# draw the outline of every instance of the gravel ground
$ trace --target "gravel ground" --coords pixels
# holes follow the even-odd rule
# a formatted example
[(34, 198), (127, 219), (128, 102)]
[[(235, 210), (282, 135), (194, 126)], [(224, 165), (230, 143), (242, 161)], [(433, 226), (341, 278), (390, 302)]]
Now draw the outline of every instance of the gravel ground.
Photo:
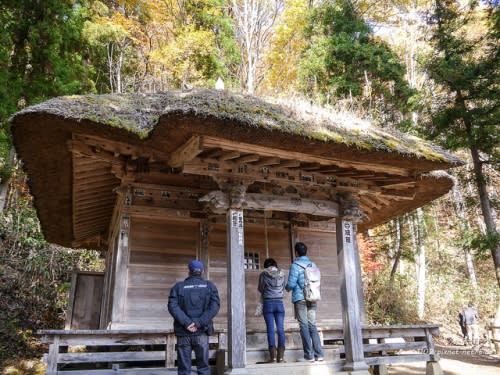
[[(488, 348), (482, 347), (478, 349), (474, 349), (470, 347), (458, 346), (436, 346), (436, 350), (440, 356), (440, 362), (444, 375), (500, 375), (500, 355), (496, 355)], [(411, 363), (407, 364), (400, 364), (388, 366), (389, 375), (425, 375), (425, 363)]]

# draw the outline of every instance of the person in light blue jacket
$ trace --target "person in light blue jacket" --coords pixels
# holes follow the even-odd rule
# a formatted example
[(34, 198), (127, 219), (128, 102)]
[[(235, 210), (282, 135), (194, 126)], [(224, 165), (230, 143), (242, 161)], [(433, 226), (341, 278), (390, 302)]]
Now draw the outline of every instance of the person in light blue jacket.
[(304, 268), (310, 265), (315, 266), (315, 264), (306, 256), (307, 252), (307, 246), (301, 242), (297, 242), (294, 247), (296, 259), (290, 266), (289, 274), (286, 289), (288, 291), (292, 291), (292, 302), (294, 305), (295, 318), (298, 320), (304, 353), (304, 358), (299, 361), (311, 362), (324, 360), (324, 356), (320, 338), (316, 325), (316, 317), (317, 303), (305, 300), (303, 292), (304, 284)]

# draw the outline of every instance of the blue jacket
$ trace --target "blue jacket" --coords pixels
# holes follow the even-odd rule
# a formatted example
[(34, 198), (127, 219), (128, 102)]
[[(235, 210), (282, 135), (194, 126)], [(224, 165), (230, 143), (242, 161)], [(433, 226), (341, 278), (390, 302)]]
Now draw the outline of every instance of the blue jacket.
[(290, 268), (286, 289), (288, 291), (292, 291), (292, 303), (299, 301), (304, 300), (303, 290), (305, 282), (304, 279), (304, 269), (295, 263), (298, 263), (304, 267), (306, 267), (310, 264), (315, 265), (307, 256), (302, 256), (295, 259)]
[[(214, 332), (213, 324), (212, 320), (218, 312), (220, 307), (220, 302), (217, 288), (211, 281), (205, 280), (200, 276), (190, 276), (183, 281), (176, 283), (170, 292), (168, 303), (168, 310), (174, 319), (174, 331), (177, 336), (182, 336), (199, 335), (203, 333), (210, 334)], [(194, 322), (198, 329), (195, 333), (192, 333), (186, 328)]]

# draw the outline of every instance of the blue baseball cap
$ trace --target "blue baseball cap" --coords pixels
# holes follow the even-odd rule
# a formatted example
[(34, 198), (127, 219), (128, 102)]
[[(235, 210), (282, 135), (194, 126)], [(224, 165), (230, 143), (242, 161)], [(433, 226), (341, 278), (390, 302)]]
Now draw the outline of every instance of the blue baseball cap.
[(204, 266), (202, 262), (198, 260), (193, 260), (188, 264), (188, 268), (190, 272), (194, 272), (199, 271), (197, 272), (202, 272), (204, 268)]

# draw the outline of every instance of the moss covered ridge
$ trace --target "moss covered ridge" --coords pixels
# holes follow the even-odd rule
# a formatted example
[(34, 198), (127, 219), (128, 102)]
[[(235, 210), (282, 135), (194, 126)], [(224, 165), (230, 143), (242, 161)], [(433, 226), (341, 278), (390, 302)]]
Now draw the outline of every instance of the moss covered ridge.
[(40, 113), (51, 114), (74, 121), (88, 120), (98, 124), (123, 129), (137, 135), (142, 139), (147, 139), (162, 117), (177, 114), (214, 119), (244, 126), (261, 128), (303, 137), (322, 142), (344, 144), (359, 150), (388, 152), (411, 156), (427, 160), (461, 164), (460, 160), (450, 153), (428, 142), (413, 136), (397, 132), (390, 132), (371, 126), (360, 120), (353, 123), (352, 118), (343, 120), (337, 116), (334, 120), (325, 119), (317, 120), (311, 117), (305, 119), (292, 109), (251, 96), (223, 91), (204, 89), (196, 89), (188, 92), (175, 90), (166, 92), (146, 94), (125, 94), (79, 95), (58, 97), (36, 105), (31, 106), (15, 114), (13, 118), (27, 114)]

